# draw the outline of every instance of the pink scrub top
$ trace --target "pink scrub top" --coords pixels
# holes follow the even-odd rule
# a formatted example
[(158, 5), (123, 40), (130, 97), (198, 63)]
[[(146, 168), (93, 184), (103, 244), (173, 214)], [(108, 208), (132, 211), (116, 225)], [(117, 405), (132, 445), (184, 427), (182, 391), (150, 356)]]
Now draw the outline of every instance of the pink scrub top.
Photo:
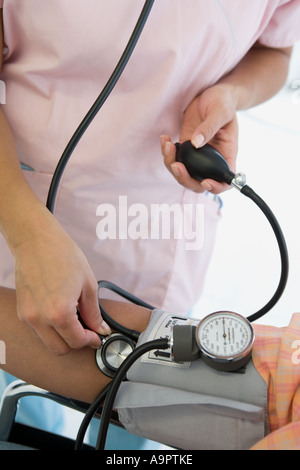
[[(198, 195), (178, 185), (164, 166), (160, 148), (160, 135), (168, 133), (174, 141), (178, 140), (183, 112), (196, 95), (213, 84), (236, 65), (257, 40), (268, 46), (287, 47), (300, 38), (300, 0), (254, 0), (241, 2), (234, 0), (157, 0), (154, 5), (140, 40), (126, 69), (113, 92), (75, 150), (65, 172), (56, 201), (55, 216), (83, 250), (97, 278), (109, 280), (158, 307), (183, 313), (192, 307), (200, 295), (213, 246), (220, 213), (218, 204), (205, 195)], [(0, 0), (3, 11), (4, 36), (3, 67), (0, 77), (6, 88), (6, 102), (2, 107), (14, 134), (20, 161), (35, 170), (24, 172), (34, 191), (45, 203), (51, 178), (59, 158), (72, 134), (102, 89), (119, 59), (130, 36), (144, 3), (140, 0)], [(0, 284), (13, 287), (14, 283), (14, 264), (5, 242), (0, 239)], [(180, 226), (173, 227), (173, 212)]]

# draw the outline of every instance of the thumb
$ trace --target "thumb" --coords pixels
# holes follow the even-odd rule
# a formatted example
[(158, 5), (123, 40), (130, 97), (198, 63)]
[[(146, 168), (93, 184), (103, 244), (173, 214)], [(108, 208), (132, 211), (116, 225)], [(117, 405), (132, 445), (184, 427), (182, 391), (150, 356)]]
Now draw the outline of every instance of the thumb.
[(93, 289), (92, 290), (91, 285), (82, 292), (79, 302), (80, 315), (86, 327), (95, 332), (102, 335), (106, 335), (111, 334), (111, 330), (109, 326), (103, 319), (101, 315), (99, 306), (97, 290)]
[(227, 123), (223, 116), (218, 109), (216, 110), (212, 110), (207, 117), (194, 131), (191, 138), (191, 141), (195, 148), (199, 148), (201, 147), (213, 139), (220, 129)]

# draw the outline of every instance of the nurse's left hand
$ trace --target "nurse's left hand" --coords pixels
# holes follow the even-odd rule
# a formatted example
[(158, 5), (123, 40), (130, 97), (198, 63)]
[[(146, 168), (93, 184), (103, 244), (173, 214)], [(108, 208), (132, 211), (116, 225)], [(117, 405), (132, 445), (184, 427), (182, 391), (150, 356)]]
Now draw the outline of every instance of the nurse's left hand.
[[(199, 148), (208, 143), (217, 149), (223, 156), (226, 160), (231, 170), (235, 172), (236, 161), (238, 149), (238, 127), (236, 111), (236, 106), (231, 86), (223, 84), (209, 88), (193, 100), (184, 113), (180, 137), (180, 143), (190, 139), (195, 147)], [(175, 145), (171, 140), (169, 136), (161, 136), (161, 147), (164, 158), (165, 165), (180, 184), (189, 189), (196, 192), (200, 192), (209, 191), (214, 194), (220, 193), (230, 188), (228, 185), (220, 183), (210, 179), (200, 182), (192, 178), (188, 173), (184, 165), (176, 161), (176, 150)]]

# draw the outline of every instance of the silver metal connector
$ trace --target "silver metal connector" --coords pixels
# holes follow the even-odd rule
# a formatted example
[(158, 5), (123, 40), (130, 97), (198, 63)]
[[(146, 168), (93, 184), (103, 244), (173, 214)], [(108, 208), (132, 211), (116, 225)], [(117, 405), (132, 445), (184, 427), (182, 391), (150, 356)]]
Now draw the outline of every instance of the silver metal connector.
[(240, 191), (241, 191), (246, 184), (246, 175), (243, 173), (237, 173), (231, 182), (232, 187), (233, 186)]

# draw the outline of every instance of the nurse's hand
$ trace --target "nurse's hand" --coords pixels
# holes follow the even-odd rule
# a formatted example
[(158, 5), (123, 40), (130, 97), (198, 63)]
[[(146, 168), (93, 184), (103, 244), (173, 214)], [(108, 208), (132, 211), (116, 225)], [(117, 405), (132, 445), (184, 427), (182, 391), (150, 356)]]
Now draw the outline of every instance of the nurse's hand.
[[(110, 329), (103, 321), (99, 310), (97, 288), (97, 282), (89, 265), (83, 253), (60, 226), (50, 212), (42, 210), (38, 222), (32, 229), (28, 228), (22, 236), (22, 240), (14, 250), (17, 303), (18, 316), (34, 330), (49, 349), (56, 355), (63, 355), (68, 353), (73, 349), (80, 349), (86, 346), (96, 348), (102, 343), (97, 333), (106, 334), (110, 333)], [(84, 329), (77, 316), (77, 306), (84, 322), (90, 330)]]
[[(236, 112), (236, 106), (231, 87), (226, 85), (216, 85), (204, 91), (200, 96), (195, 98), (185, 111), (180, 136), (180, 143), (190, 139), (195, 147), (199, 148), (208, 143), (217, 149), (223, 156), (226, 160), (231, 170), (235, 173), (235, 168), (238, 149), (238, 128)], [(168, 136), (164, 135), (161, 139), (162, 152), (166, 166), (179, 183), (192, 191), (199, 192), (209, 191), (215, 194), (220, 193), (230, 188), (226, 184), (222, 184), (210, 179), (203, 180), (201, 183), (190, 177), (184, 165), (176, 161), (175, 156), (176, 152), (175, 145)]]

